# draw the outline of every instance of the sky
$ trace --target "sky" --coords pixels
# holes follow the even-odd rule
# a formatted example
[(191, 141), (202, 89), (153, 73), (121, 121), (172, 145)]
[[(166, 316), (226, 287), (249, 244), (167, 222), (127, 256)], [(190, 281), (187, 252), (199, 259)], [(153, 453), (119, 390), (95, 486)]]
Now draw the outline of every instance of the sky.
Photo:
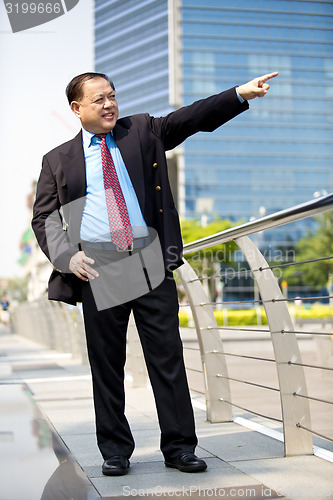
[(83, 72), (94, 70), (94, 37), (93, 0), (81, 0), (75, 7), (64, 15), (43, 25), (16, 33), (12, 33), (3, 1), (0, 5), (0, 108), (1, 112), (0, 133), (0, 278), (9, 278), (23, 275), (23, 268), (16, 263), (20, 255), (19, 245), (22, 234), (30, 225), (31, 215), (27, 208), (27, 197), (31, 190), (32, 181), (38, 179), (43, 155), (56, 146), (72, 138), (80, 129), (79, 121), (70, 110), (65, 94), (65, 87), (72, 77)]

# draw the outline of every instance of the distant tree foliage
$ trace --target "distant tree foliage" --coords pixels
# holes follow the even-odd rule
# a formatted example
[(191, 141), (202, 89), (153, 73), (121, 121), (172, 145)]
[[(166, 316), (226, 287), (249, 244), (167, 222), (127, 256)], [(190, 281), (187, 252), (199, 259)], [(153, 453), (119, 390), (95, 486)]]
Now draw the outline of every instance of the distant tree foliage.
[[(333, 211), (329, 211), (317, 217), (318, 225), (316, 230), (309, 233), (298, 241), (295, 248), (296, 261), (302, 261), (327, 257), (333, 257)], [(321, 260), (314, 262), (292, 266), (283, 270), (283, 279), (287, 281), (289, 285), (324, 287), (329, 285), (329, 281), (332, 281), (333, 267), (333, 259)]]
[[(205, 226), (202, 226), (201, 222), (197, 220), (182, 220), (181, 223), (182, 235), (184, 244), (206, 237), (225, 230), (235, 226), (235, 223), (224, 219), (216, 218)], [(231, 263), (233, 260), (233, 254), (238, 248), (233, 241), (227, 243), (213, 246), (203, 250), (186, 255), (187, 260), (191, 263), (205, 260), (210, 263), (216, 262), (223, 263)]]
[[(233, 267), (234, 263), (234, 253), (238, 248), (233, 241), (227, 243), (212, 246), (200, 251), (186, 254), (186, 259), (190, 264), (198, 277), (202, 278), (217, 277), (221, 274), (221, 270), (227, 265)], [(224, 219), (216, 218), (211, 222), (204, 226), (197, 220), (181, 220), (182, 234), (184, 243), (188, 243), (220, 232), (235, 226), (235, 223)], [(211, 301), (215, 301), (216, 297), (216, 279), (204, 280), (203, 285)]]
[(19, 302), (23, 302), (27, 300), (27, 291), (28, 281), (26, 277), (17, 277), (13, 278), (0, 278), (0, 282), (5, 281), (9, 284), (4, 288), (0, 292), (2, 295), (4, 292), (8, 293), (11, 303), (12, 301)]

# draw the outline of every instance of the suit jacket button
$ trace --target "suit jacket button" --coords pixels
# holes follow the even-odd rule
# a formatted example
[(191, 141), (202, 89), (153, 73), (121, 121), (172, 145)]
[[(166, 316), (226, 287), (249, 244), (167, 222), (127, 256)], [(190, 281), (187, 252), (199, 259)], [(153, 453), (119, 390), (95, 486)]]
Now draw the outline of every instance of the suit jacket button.
[(153, 168), (157, 168), (158, 166), (158, 164), (157, 163), (153, 163)]
[(155, 189), (157, 190), (155, 191), (161, 191), (161, 186), (157, 185)]
[(162, 214), (163, 214), (163, 209), (159, 209), (159, 213)]

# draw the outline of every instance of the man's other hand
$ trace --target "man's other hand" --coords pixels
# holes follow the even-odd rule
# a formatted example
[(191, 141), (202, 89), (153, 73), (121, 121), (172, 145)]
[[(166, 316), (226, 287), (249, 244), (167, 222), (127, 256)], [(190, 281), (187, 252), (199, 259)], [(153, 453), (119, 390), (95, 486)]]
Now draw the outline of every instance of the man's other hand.
[(89, 281), (89, 279), (93, 279), (99, 276), (98, 272), (88, 265), (91, 264), (92, 266), (95, 262), (94, 260), (86, 256), (83, 251), (79, 251), (73, 255), (69, 263), (69, 267), (70, 271), (74, 273), (77, 277), (84, 281)]
[(237, 91), (242, 98), (246, 100), (250, 100), (259, 97), (264, 97), (267, 93), (270, 86), (266, 82), (272, 78), (276, 77), (278, 74), (278, 72), (274, 72), (254, 79), (247, 83), (237, 87)]

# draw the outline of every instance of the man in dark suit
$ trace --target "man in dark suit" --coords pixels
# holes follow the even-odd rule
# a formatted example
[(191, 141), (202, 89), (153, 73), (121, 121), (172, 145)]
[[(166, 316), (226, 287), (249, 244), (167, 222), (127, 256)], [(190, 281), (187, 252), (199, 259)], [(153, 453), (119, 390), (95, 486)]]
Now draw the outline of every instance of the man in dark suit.
[[(40, 246), (54, 266), (49, 283), (49, 299), (75, 304), (82, 300), (88, 351), (93, 381), (97, 439), (104, 461), (102, 470), (105, 475), (122, 475), (128, 472), (129, 460), (134, 448), (134, 441), (124, 411), (124, 371), (126, 344), (126, 332), (130, 311), (134, 314), (155, 398), (161, 432), (161, 449), (167, 465), (187, 473), (206, 470), (206, 463), (194, 455), (197, 440), (178, 327), (178, 299), (172, 271), (182, 264), (182, 242), (178, 216), (169, 186), (165, 150), (171, 150), (197, 131), (212, 131), (248, 108), (248, 100), (265, 95), (270, 87), (266, 82), (278, 73), (272, 73), (175, 111), (159, 119), (143, 113), (118, 120), (118, 107), (113, 83), (104, 74), (86, 73), (72, 79), (66, 90), (71, 109), (81, 121), (82, 130), (74, 139), (56, 148), (44, 156), (34, 205), (32, 225)], [(115, 206), (119, 207), (115, 192), (122, 191), (121, 212), (125, 204), (126, 220), (130, 222), (130, 238), (121, 249), (113, 225)], [(103, 283), (101, 297), (117, 282), (126, 281), (124, 298), (110, 308), (96, 299), (96, 284)], [(142, 265), (138, 292), (133, 292), (132, 285), (137, 277), (136, 271), (122, 279), (123, 273), (134, 259)], [(159, 245), (154, 257), (159, 276), (155, 281), (150, 271), (150, 259), (145, 255), (157, 241)], [(112, 203), (107, 199), (110, 192), (105, 183), (105, 173), (110, 167), (120, 189), (112, 188)], [(112, 269), (111, 277), (105, 278), (105, 269)]]

